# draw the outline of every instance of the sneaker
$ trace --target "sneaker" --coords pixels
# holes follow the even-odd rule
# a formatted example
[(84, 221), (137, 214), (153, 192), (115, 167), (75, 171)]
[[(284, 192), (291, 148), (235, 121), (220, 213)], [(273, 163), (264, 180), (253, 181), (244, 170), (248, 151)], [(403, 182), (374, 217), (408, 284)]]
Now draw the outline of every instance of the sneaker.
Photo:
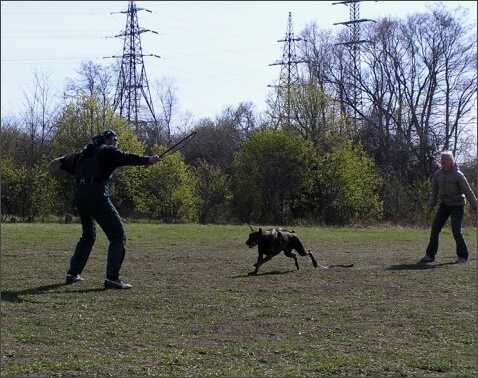
[(125, 282), (120, 279), (112, 280), (106, 278), (104, 281), (104, 287), (107, 288), (126, 289), (132, 288), (132, 285), (129, 284)]
[(467, 261), (467, 259), (460, 257), (454, 262), (458, 264), (462, 263), (466, 263)]
[(81, 275), (75, 274), (77, 275), (67, 274), (66, 276), (66, 280), (65, 280), (67, 284), (75, 283), (76, 282), (85, 280), (80, 276)]
[(432, 257), (429, 255), (425, 254), (420, 261), (423, 263), (427, 263), (432, 262), (434, 261), (434, 257)]

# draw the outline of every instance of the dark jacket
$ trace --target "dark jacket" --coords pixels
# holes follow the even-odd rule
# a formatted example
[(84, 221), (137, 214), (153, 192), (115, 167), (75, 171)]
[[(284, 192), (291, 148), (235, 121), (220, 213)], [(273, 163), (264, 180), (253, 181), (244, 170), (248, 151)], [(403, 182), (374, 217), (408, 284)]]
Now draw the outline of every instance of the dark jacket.
[(76, 166), (75, 173), (75, 178), (77, 183), (85, 178), (94, 178), (96, 182), (102, 182), (103, 184), (107, 184), (115, 169), (122, 166), (143, 166), (147, 165), (150, 157), (145, 155), (140, 155), (124, 151), (114, 146), (104, 144), (96, 147), (85, 148), (81, 158)]

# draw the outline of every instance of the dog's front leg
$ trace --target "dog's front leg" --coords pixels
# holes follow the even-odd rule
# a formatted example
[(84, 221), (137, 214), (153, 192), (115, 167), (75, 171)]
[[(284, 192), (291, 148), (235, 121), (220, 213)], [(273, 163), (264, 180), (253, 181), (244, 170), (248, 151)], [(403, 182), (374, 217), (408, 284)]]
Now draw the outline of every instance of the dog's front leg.
[(252, 275), (257, 274), (258, 271), (260, 267), (261, 266), (268, 261), (271, 260), (272, 256), (267, 254), (265, 258), (262, 258), (263, 254), (259, 255), (257, 262), (254, 264), (255, 268), (255, 270), (254, 271), (249, 273), (249, 275)]
[(259, 252), (257, 260), (258, 261), (254, 264), (253, 265), (254, 267), (259, 268), (259, 267), (262, 263), (261, 262), (263, 259), (264, 254)]
[(251, 272), (248, 273), (248, 275), (253, 275), (257, 274), (258, 271), (261, 264), (262, 264), (261, 262), (263, 258), (263, 254), (259, 252), (257, 260), (257, 262), (252, 265), (255, 267), (255, 270)]

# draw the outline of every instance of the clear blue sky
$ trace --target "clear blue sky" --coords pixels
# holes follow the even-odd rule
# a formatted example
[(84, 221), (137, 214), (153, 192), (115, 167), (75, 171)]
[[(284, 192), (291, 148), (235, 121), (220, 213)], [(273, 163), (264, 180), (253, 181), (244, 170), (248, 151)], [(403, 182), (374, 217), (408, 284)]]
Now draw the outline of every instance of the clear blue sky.
[[(138, 12), (139, 27), (159, 33), (146, 32), (141, 35), (143, 54), (155, 54), (162, 58), (144, 57), (147, 77), (152, 91), (154, 82), (167, 76), (173, 81), (182, 111), (190, 111), (195, 119), (217, 116), (225, 106), (236, 106), (242, 101), (251, 101), (262, 111), (270, 85), (279, 79), (280, 66), (268, 66), (281, 59), (283, 44), (277, 41), (284, 38), (287, 29), (288, 13), (292, 13), (293, 29), (296, 36), (311, 22), (316, 22), (321, 29), (337, 30), (346, 26), (334, 26), (334, 23), (349, 21), (349, 6), (329, 1), (136, 1), (136, 7), (147, 9)], [(50, 75), (53, 85), (62, 90), (68, 77), (74, 78), (83, 60), (108, 65), (114, 61), (103, 57), (122, 56), (123, 39), (113, 37), (125, 31), (126, 19), (127, 1), (1, 1), (1, 115), (13, 115), (20, 108), (19, 103), (24, 97), (23, 92), (32, 86), (34, 69)], [(426, 10), (425, 1), (362, 1), (360, 5), (360, 18), (375, 19), (387, 16), (402, 18), (409, 14)], [(476, 21), (477, 1), (443, 1), (450, 10), (461, 4), (470, 9), (470, 22)]]

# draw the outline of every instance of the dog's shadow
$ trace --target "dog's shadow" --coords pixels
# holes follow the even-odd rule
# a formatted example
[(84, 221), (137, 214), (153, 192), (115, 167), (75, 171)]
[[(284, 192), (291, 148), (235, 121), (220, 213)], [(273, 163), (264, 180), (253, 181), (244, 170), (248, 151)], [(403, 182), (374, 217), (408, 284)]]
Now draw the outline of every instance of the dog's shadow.
[[(22, 296), (27, 295), (37, 295), (47, 293), (52, 290), (65, 286), (72, 286), (71, 284), (65, 283), (57, 283), (55, 284), (45, 285), (37, 287), (26, 289), (14, 291), (15, 290), (9, 290), (1, 291), (1, 301), (16, 303), (20, 303), (26, 301)], [(104, 288), (95, 288), (93, 289), (82, 289), (76, 292), (95, 292), (107, 290)]]
[(233, 276), (232, 278), (246, 278), (251, 277), (251, 278), (263, 276), (274, 275), (280, 275), (287, 274), (295, 272), (295, 270), (279, 271), (275, 270), (274, 271), (255, 273), (257, 274), (251, 274), (247, 273), (242, 275)]
[(390, 266), (386, 270), (400, 271), (401, 270), (422, 270), (435, 269), (442, 266), (450, 265), (454, 265), (457, 263), (453, 262), (447, 262), (438, 264), (434, 264), (419, 262), (416, 263), (400, 264)]

